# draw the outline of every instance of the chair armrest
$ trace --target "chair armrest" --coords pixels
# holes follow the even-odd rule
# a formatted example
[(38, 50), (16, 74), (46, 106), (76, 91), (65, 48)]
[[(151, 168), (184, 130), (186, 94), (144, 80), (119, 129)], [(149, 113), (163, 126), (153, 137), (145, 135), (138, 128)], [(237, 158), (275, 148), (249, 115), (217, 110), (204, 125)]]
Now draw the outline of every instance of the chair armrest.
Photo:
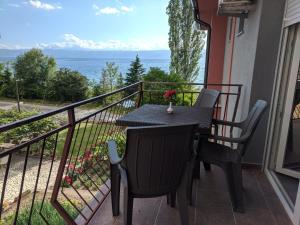
[(117, 150), (117, 145), (115, 141), (111, 140), (110, 140), (107, 142), (108, 146), (108, 153), (109, 159), (111, 164), (114, 165), (119, 164), (122, 160), (123, 159), (119, 157)]
[(242, 124), (237, 122), (224, 121), (224, 120), (213, 119), (212, 122), (213, 124), (218, 125), (222, 125), (234, 127), (241, 127)]

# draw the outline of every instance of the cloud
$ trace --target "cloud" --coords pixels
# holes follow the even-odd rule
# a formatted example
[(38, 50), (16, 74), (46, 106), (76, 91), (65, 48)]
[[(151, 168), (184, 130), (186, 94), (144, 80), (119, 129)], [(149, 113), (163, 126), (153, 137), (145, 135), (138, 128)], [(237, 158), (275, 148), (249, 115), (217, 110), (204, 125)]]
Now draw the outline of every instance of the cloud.
[(95, 15), (99, 16), (100, 15), (117, 15), (121, 13), (128, 13), (133, 11), (134, 10), (133, 7), (123, 6), (119, 7), (121, 8), (112, 7), (106, 6), (108, 7), (101, 8), (95, 4), (94, 3), (92, 7), (95, 11)]
[(19, 4), (13, 3), (11, 3), (7, 4), (12, 7), (19, 8), (21, 6)]
[(46, 49), (53, 48), (51, 49), (63, 48), (61, 49), (68, 48), (75, 48), (91, 50), (159, 50), (168, 49), (168, 38), (158, 37), (154, 37), (146, 39), (133, 39), (126, 41), (117, 40), (97, 41), (82, 39), (77, 36), (73, 34), (64, 34), (64, 41), (47, 44), (43, 43), (37, 44), (35, 47)]
[(137, 38), (125, 41), (117, 40), (98, 41), (83, 39), (73, 34), (64, 34), (62, 42), (46, 43), (40, 43), (30, 46), (11, 45), (1, 44), (0, 42), (0, 49), (29, 49), (34, 47), (44, 49), (75, 49), (96, 50), (165, 50), (169, 49), (168, 46), (168, 37), (159, 37)]
[(133, 11), (133, 7), (121, 6), (121, 10), (124, 12), (132, 12)]
[(54, 10), (61, 9), (63, 8), (59, 5), (57, 5), (46, 3), (44, 3), (38, 0), (29, 0), (29, 2), (28, 3), (35, 8), (46, 10)]

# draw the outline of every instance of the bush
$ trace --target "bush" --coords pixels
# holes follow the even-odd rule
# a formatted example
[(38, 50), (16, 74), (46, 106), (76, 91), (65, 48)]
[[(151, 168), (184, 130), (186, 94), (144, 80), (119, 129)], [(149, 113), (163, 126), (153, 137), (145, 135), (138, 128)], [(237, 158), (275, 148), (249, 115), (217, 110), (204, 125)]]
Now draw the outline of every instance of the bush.
[[(35, 202), (33, 208), (31, 219), (31, 223), (29, 223), (28, 218), (30, 214), (30, 206), (24, 207), (24, 208), (20, 210), (17, 221), (16, 225), (28, 225), (26, 224), (38, 225), (45, 224), (44, 220), (43, 219), (40, 215), (39, 213), (42, 205), (42, 202)], [(48, 224), (59, 225), (66, 225), (66, 224), (63, 219), (58, 213), (54, 207), (52, 206), (50, 202), (45, 201), (42, 208), (41, 213), (45, 218), (47, 220)], [(75, 219), (78, 215), (78, 213), (76, 209), (67, 201), (62, 203), (62, 205), (72, 218)], [(13, 224), (14, 220), (14, 214), (13, 214), (2, 220), (4, 221), (0, 221), (0, 225), (4, 225)]]
[[(48, 132), (56, 128), (57, 128), (57, 124), (53, 120), (52, 118), (46, 118), (41, 120), (18, 127), (9, 131), (0, 133), (0, 142), (4, 143), (8, 143), (19, 144), (23, 142), (34, 138), (40, 135)], [(14, 110), (4, 111), (6, 110), (0, 110), (0, 125), (11, 123), (15, 121), (30, 117), (39, 114), (35, 111), (29, 112), (23, 112), (19, 113), (18, 111)], [(54, 137), (47, 138), (46, 146), (46, 150), (51, 150), (53, 146), (54, 142)], [(39, 148), (33, 148), (31, 153), (35, 153), (35, 151), (39, 151)], [(44, 153), (47, 154), (47, 152)]]
[[(167, 102), (163, 97), (164, 92), (167, 90), (175, 90), (178, 92), (185, 90), (186, 90), (190, 87), (184, 87), (184, 85), (174, 84), (145, 84), (144, 88), (146, 89), (144, 90), (154, 90), (156, 91), (151, 93), (152, 96), (150, 100), (150, 97), (149, 92), (145, 92), (144, 96), (143, 97), (143, 103), (168, 104), (167, 103)], [(147, 74), (144, 77), (144, 81), (153, 82), (168, 82), (181, 83), (185, 81), (179, 75), (175, 74), (169, 74), (159, 68), (155, 67), (151, 67)], [(172, 102), (177, 103), (181, 103), (182, 101), (182, 96), (177, 95)]]
[(69, 101), (73, 102), (85, 99), (87, 95), (88, 87), (88, 79), (80, 73), (79, 72), (70, 70), (70, 69), (63, 68), (56, 72), (54, 76), (49, 78), (47, 86), (47, 98), (50, 100), (60, 101), (62, 102)]

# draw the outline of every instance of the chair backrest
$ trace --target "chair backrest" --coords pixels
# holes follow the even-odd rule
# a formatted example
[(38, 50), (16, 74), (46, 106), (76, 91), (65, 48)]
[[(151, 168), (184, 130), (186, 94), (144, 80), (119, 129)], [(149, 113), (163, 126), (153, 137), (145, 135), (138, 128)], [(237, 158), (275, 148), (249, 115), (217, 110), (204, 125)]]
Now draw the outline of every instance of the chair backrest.
[(138, 197), (152, 197), (166, 194), (177, 189), (187, 164), (191, 157), (193, 138), (193, 134), (196, 128), (196, 125), (183, 125), (179, 126), (155, 126), (151, 127), (129, 128), (127, 130), (127, 136), (126, 151), (123, 164), (126, 168), (128, 179), (128, 185), (132, 194)]
[(211, 89), (202, 89), (194, 105), (194, 107), (204, 107), (213, 108), (215, 105), (219, 97), (220, 93), (219, 91)]
[(247, 141), (242, 144), (239, 145), (238, 148), (241, 153), (241, 155), (244, 155), (246, 152), (248, 145), (249, 142), (253, 136), (254, 132), (255, 131), (258, 124), (262, 117), (263, 113), (265, 110), (267, 106), (267, 102), (263, 100), (258, 100), (253, 107), (249, 113), (247, 119), (242, 122), (240, 128), (242, 129), (241, 136), (245, 135), (249, 135)]

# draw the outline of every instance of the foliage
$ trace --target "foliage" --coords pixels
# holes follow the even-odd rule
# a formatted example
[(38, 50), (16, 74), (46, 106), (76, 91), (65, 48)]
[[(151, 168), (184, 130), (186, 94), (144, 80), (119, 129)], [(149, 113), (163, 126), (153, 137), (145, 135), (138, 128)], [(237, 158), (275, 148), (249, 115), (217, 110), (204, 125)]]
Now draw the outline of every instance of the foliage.
[[(172, 84), (165, 84), (145, 83), (144, 88), (146, 90), (154, 90), (151, 94), (151, 98), (149, 92), (145, 92), (143, 98), (143, 103), (145, 103), (166, 104), (167, 102), (163, 97), (164, 92), (167, 90), (174, 89), (172, 90), (180, 91), (187, 90), (188, 87), (186, 87), (178, 83), (183, 83), (184, 81), (180, 75), (173, 73), (169, 74), (159, 68), (155, 67), (151, 67), (147, 74), (144, 77), (144, 81), (149, 82), (169, 82)], [(172, 99), (175, 104), (181, 101), (180, 97), (176, 97)]]
[(100, 85), (101, 86), (105, 93), (110, 91), (111, 92), (116, 88), (118, 79), (120, 74), (118, 66), (113, 62), (106, 62), (106, 67), (104, 68), (103, 69), (101, 74)]
[(137, 54), (135, 60), (131, 62), (130, 67), (127, 73), (126, 74), (125, 82), (126, 86), (130, 85), (142, 80), (143, 76), (145, 72), (145, 70), (142, 65), (140, 59)]
[[(46, 118), (41, 120), (24, 125), (8, 131), (0, 133), (0, 142), (4, 143), (8, 143), (19, 144), (39, 136), (40, 135), (48, 132), (56, 128), (57, 128), (57, 124), (53, 120), (52, 118)], [(18, 111), (14, 110), (4, 111), (6, 110), (0, 110), (0, 125), (11, 123), (15, 121), (27, 118), (39, 113), (34, 111), (32, 112), (23, 112), (19, 113)], [(54, 142), (54, 137), (47, 138), (46, 149), (50, 151), (53, 146)], [(33, 151), (40, 151), (37, 145), (36, 148), (31, 148), (31, 153), (36, 153)], [(44, 153), (47, 154), (47, 152)]]
[[(19, 212), (17, 221), (16, 225), (25, 225), (29, 224), (36, 225), (46, 224), (41, 216), (39, 212), (42, 206), (41, 214), (46, 218), (48, 224), (62, 225), (66, 225), (65, 221), (63, 219), (58, 213), (54, 207), (52, 206), (50, 202), (46, 201), (45, 200), (43, 206), (41, 201), (38, 201), (34, 203), (31, 219), (31, 222), (29, 223), (28, 218), (30, 214), (31, 205), (23, 208)], [(72, 206), (72, 204), (67, 201), (61, 203), (63, 207), (74, 220), (78, 215), (79, 214), (76, 209)], [(0, 225), (2, 225), (13, 224), (14, 220), (14, 214), (12, 214), (2, 220), (4, 221), (0, 221)]]
[(15, 95), (15, 86), (14, 84), (15, 82), (13, 78), (13, 74), (11, 70), (10, 65), (8, 64), (5, 65), (0, 63), (0, 96), (7, 97), (14, 97)]
[(56, 70), (56, 63), (54, 58), (50, 57), (44, 55), (40, 49), (33, 49), (17, 57), (14, 67), (16, 79), (22, 80), (21, 90), (21, 94), (24, 98), (35, 99), (40, 99), (44, 98), (45, 94), (46, 86), (46, 82), (49, 77), (53, 76)]
[(86, 96), (88, 88), (88, 82), (87, 78), (80, 73), (66, 68), (62, 68), (53, 75), (55, 76), (50, 77), (48, 82), (47, 93), (47, 98), (50, 100), (60, 101), (62, 102), (69, 101), (73, 102), (87, 98), (86, 97)]
[(199, 74), (199, 61), (201, 52), (204, 46), (204, 41), (205, 33), (197, 28), (194, 19), (194, 15), (192, 6), (190, 0), (170, 0), (167, 9), (167, 13), (169, 17), (169, 47), (171, 51), (171, 58), (170, 69), (171, 73), (180, 74), (185, 81), (191, 82), (195, 81), (195, 80)]

